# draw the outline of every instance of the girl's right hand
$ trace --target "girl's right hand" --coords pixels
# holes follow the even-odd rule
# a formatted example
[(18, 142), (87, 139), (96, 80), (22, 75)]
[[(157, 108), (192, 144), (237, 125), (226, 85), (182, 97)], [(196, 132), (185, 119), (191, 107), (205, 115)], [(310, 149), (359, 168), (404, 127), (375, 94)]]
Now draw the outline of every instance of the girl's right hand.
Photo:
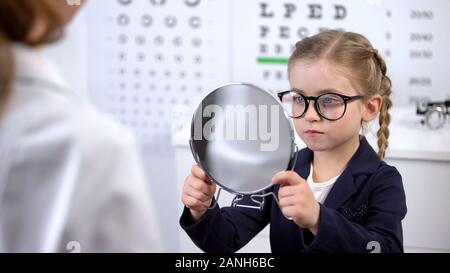
[(193, 165), (190, 174), (186, 177), (183, 188), (182, 193), (182, 201), (185, 206), (190, 209), (191, 214), (194, 220), (198, 220), (209, 208), (213, 199), (216, 188), (216, 184), (211, 181), (202, 168), (197, 165)]

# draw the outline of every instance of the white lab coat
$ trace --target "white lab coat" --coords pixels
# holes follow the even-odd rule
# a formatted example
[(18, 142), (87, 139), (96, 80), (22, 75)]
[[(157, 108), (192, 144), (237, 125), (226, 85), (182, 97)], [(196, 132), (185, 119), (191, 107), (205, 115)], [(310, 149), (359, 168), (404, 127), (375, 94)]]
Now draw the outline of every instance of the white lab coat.
[(67, 90), (57, 71), (40, 51), (19, 45), (13, 45), (17, 75), (12, 97), (7, 110), (0, 119), (0, 252), (68, 252), (72, 251), (91, 252), (160, 252), (161, 248), (156, 212), (133, 137), (127, 130), (76, 97)]

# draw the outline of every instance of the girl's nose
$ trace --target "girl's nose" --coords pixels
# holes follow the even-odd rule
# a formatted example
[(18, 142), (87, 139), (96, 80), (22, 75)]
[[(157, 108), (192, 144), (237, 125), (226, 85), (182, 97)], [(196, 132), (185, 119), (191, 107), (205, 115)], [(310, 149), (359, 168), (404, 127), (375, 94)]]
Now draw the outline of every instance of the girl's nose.
[(320, 121), (321, 119), (321, 118), (317, 111), (315, 107), (315, 101), (311, 101), (309, 106), (305, 114), (304, 115), (304, 119), (308, 122)]

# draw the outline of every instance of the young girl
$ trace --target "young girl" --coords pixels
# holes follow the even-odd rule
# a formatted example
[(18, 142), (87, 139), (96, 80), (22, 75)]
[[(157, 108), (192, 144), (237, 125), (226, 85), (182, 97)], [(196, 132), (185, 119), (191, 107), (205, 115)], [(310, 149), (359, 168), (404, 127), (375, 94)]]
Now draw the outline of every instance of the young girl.
[[(262, 211), (238, 207), (207, 210), (212, 203), (216, 187), (199, 166), (194, 165), (190, 175), (186, 178), (182, 193), (182, 201), (186, 207), (180, 219), (180, 224), (196, 245), (206, 252), (233, 252), (239, 250), (270, 222), (270, 236), (272, 252), (368, 252), (374, 249), (383, 252), (403, 252), (402, 227), (401, 222), (407, 212), (401, 176), (397, 170), (383, 161), (388, 142), (390, 117), (388, 111), (391, 106), (391, 82), (386, 73), (386, 64), (367, 39), (359, 34), (334, 30), (328, 30), (298, 42), (289, 60), (288, 68), (291, 90), (279, 93), (280, 99), (294, 121), (296, 132), (308, 147), (300, 151), (294, 171), (282, 171), (274, 176), (272, 189), (279, 198), (281, 210), (272, 198), (268, 199)], [(361, 126), (379, 116), (378, 145), (378, 155), (360, 133)], [(247, 196), (242, 202), (251, 202)]]

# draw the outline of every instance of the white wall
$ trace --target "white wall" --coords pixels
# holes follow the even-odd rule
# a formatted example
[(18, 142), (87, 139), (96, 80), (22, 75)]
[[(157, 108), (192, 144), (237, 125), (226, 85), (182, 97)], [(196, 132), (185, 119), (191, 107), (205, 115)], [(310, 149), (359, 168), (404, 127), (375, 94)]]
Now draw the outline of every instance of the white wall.
[(450, 161), (440, 161), (400, 159), (391, 158), (386, 161), (393, 165), (399, 170), (402, 175), (405, 189), (408, 212), (403, 224), (404, 229), (405, 251), (414, 252), (450, 252), (450, 185), (449, 181), (450, 173)]

